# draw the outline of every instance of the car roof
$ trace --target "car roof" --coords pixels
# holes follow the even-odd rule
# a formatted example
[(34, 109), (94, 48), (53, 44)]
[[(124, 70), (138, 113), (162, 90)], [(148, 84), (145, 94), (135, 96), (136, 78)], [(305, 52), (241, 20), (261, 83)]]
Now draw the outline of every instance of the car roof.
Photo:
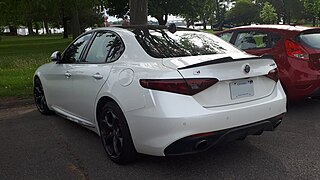
[(312, 29), (320, 29), (316, 27), (294, 26), (296, 25), (249, 25), (247, 26), (243, 26), (232, 28), (232, 30), (243, 29), (272, 29), (288, 31), (299, 31), (299, 32)]
[[(152, 30), (164, 30), (168, 29), (168, 26), (154, 25), (138, 25), (134, 26), (131, 25), (127, 26), (118, 26), (102, 27), (94, 29), (91, 30), (86, 32), (87, 33), (103, 30), (111, 30), (118, 33), (134, 33), (136, 29), (137, 30), (143, 30), (147, 29)], [(191, 28), (176, 27), (176, 30), (179, 31), (198, 31), (200, 30), (190, 29)]]

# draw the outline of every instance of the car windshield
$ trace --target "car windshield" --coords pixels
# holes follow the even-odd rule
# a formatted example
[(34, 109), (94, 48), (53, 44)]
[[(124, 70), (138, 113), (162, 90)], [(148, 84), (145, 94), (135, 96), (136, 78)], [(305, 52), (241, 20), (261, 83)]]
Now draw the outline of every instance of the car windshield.
[(303, 42), (309, 46), (316, 49), (320, 49), (320, 33), (309, 33), (307, 34), (300, 34), (299, 37), (302, 41)]
[(145, 51), (151, 56), (157, 58), (164, 58), (177, 57), (190, 56), (231, 53), (239, 52), (239, 50), (214, 35), (207, 33), (195, 31), (189, 31), (185, 30), (172, 33), (167, 30), (161, 29), (143, 29), (137, 30), (135, 30), (136, 37), (138, 41)]

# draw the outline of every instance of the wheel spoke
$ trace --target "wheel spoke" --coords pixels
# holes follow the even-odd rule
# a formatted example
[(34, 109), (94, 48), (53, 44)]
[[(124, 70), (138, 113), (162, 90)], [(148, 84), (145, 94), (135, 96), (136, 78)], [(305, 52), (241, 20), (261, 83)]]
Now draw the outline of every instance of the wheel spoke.
[[(119, 156), (121, 153), (121, 145), (119, 143), (120, 143), (119, 139), (115, 136), (114, 135), (113, 142), (113, 147), (115, 155)], [(118, 146), (120, 145), (120, 147)]]
[(41, 101), (42, 97), (40, 96), (35, 96), (36, 102), (39, 103)]
[(114, 116), (112, 112), (113, 111), (108, 110), (110, 111), (107, 111), (105, 118), (108, 126), (110, 129), (113, 129), (114, 121)]
[(107, 135), (105, 137), (106, 141), (111, 141), (114, 136), (115, 135), (111, 132), (107, 133)]
[(35, 93), (38, 93), (36, 94), (41, 95), (42, 93), (42, 92), (39, 87), (35, 87)]
[(112, 109), (107, 109), (102, 117), (103, 117), (100, 122), (101, 122), (101, 135), (103, 139), (107, 153), (111, 156), (115, 158), (120, 156), (122, 152), (123, 144), (123, 139), (119, 125), (120, 120), (119, 119)]
[(41, 100), (41, 104), (45, 106), (46, 105), (46, 101), (45, 96), (42, 96)]
[(39, 102), (39, 106), (42, 111), (44, 109), (44, 105), (43, 100), (44, 102), (44, 97), (41, 97), (40, 101)]

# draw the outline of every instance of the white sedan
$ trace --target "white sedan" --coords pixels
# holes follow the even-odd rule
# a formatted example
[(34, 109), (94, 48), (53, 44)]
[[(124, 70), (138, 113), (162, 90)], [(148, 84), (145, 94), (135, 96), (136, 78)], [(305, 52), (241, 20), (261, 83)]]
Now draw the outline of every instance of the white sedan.
[(54, 52), (51, 57), (51, 62), (38, 68), (34, 76), (34, 97), (38, 110), (43, 114), (55, 113), (84, 126), (100, 135), (104, 149), (111, 160), (121, 164), (131, 162), (136, 158), (138, 153), (161, 156), (188, 154), (204, 151), (217, 145), (244, 138), (248, 135), (257, 135), (267, 130), (271, 131), (280, 124), (286, 109), (286, 96), (278, 79), (277, 67), (272, 58), (266, 56), (260, 57), (247, 54), (212, 34), (183, 28), (156, 26), (130, 26), (126, 27), (113, 27), (96, 29), (83, 34), (73, 41), (63, 53)]

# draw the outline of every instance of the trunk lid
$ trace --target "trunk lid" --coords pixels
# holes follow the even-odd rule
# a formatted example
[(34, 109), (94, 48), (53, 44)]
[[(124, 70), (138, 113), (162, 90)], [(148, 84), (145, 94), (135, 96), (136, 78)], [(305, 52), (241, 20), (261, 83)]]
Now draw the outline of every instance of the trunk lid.
[[(238, 53), (234, 54), (225, 54), (202, 56), (195, 56), (163, 59), (163, 65), (178, 70), (184, 79), (205, 78), (215, 78), (219, 80), (219, 82), (204, 90), (192, 96), (205, 108), (227, 105), (250, 101), (268, 96), (272, 93), (275, 87), (276, 83), (275, 81), (267, 77), (268, 72), (276, 68), (276, 65), (272, 59), (265, 57), (258, 57), (243, 53)], [(250, 68), (249, 70), (245, 68)]]

